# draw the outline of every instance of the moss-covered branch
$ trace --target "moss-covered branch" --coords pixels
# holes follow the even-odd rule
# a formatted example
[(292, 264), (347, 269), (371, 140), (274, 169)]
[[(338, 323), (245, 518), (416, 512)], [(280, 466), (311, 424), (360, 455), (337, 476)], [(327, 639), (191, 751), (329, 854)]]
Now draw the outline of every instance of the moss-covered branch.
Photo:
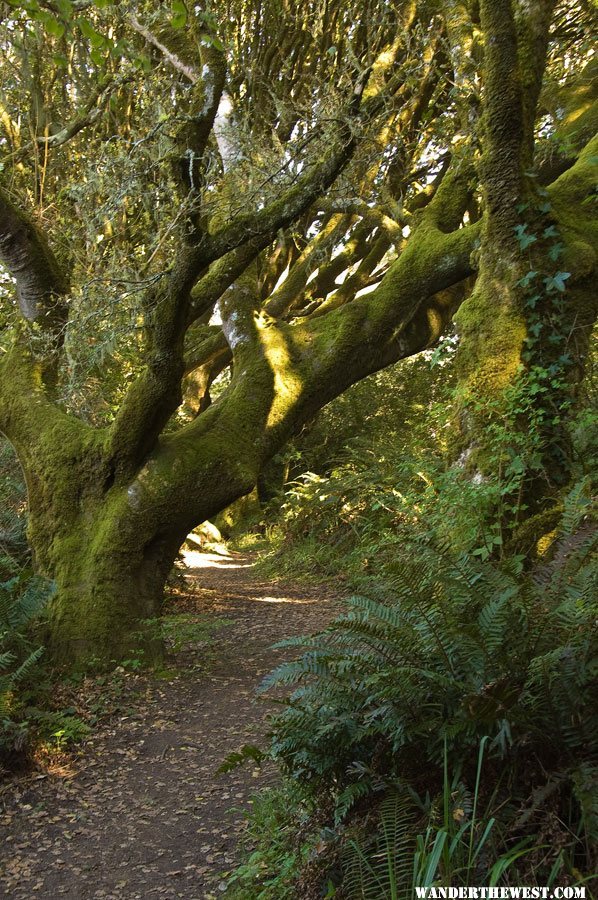
[(0, 259), (15, 280), (18, 303), (23, 317), (29, 322), (36, 322), (42, 329), (58, 334), (65, 323), (67, 314), (65, 299), (69, 289), (68, 282), (57, 261), (42, 230), (23, 212), (13, 203), (4, 189), (0, 188)]

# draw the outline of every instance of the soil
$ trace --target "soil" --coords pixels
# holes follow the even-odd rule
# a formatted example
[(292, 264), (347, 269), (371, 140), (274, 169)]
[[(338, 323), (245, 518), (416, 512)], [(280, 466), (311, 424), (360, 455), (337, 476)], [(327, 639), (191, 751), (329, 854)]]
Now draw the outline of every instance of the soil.
[(159, 677), (122, 672), (122, 682), (133, 687), (128, 707), (100, 723), (78, 754), (11, 780), (0, 792), (0, 897), (28, 900), (35, 898), (130, 900), (155, 897), (206, 900), (223, 895), (226, 874), (240, 859), (242, 834), (252, 794), (277, 778), (272, 768), (246, 765), (223, 775), (216, 772), (227, 755), (248, 744), (265, 747), (271, 701), (256, 696), (256, 689), (264, 675), (290, 654), (288, 650), (272, 649), (272, 644), (289, 636), (313, 632), (325, 626), (343, 607), (338, 591), (320, 587), (260, 581), (252, 571), (252, 558), (238, 554), (219, 555), (194, 552), (187, 555), (187, 587), (176, 597), (171, 611), (188, 619), (208, 618), (215, 627), (206, 649), (205, 640), (179, 648), (175, 668)]

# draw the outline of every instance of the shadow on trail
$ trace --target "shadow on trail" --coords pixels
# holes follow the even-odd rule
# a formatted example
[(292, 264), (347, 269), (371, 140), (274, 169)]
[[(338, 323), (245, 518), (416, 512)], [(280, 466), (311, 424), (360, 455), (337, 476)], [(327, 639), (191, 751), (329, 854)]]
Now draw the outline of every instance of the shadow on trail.
[(170, 600), (170, 612), (225, 619), (228, 623), (214, 633), (207, 663), (199, 647), (172, 680), (136, 676), (140, 690), (130, 707), (99, 728), (75, 762), (73, 777), (35, 773), (7, 785), (0, 797), (0, 897), (19, 899), (67, 897), (73, 900), (140, 900), (155, 897), (207, 900), (220, 894), (222, 872), (235, 867), (243, 817), (252, 793), (272, 780), (273, 771), (242, 768), (222, 776), (215, 773), (225, 756), (247, 743), (263, 744), (270, 704), (255, 699), (255, 689), (266, 673), (284, 658), (281, 650), (271, 650), (274, 642), (323, 627), (340, 610), (342, 602), (323, 588), (261, 581), (254, 574), (250, 556), (186, 552), (188, 590)]

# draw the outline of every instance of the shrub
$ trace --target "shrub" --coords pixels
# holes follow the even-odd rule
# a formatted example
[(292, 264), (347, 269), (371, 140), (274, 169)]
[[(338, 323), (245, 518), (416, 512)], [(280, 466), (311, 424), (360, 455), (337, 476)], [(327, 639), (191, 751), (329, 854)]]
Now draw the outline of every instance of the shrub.
[(20, 574), (0, 583), (0, 759), (9, 757), (13, 752), (23, 750), (31, 723), (25, 714), (20, 692), (29, 680), (42, 652), (42, 648), (36, 645), (31, 636), (32, 624), (39, 615), (51, 594), (52, 586), (42, 579), (21, 571)]
[(286, 782), (279, 786), (263, 791), (254, 798), (244, 842), (248, 852), (244, 863), (236, 869), (229, 881), (229, 889), (225, 895), (233, 900), (290, 900), (296, 896), (296, 882), (317, 840), (317, 831), (313, 824), (314, 809), (297, 787), (290, 782)]
[(263, 685), (294, 685), (285, 710), (274, 719), (272, 751), (286, 773), (312, 791), (334, 794), (339, 823), (355, 802), (399, 778), (417, 792), (441, 792), (445, 765), (459, 773), (465, 786), (473, 784), (480, 745), (487, 741), (489, 791), (499, 790), (502, 822), (509, 822), (515, 836), (524, 828), (535, 828), (539, 836), (547, 827), (549, 812), (559, 816), (573, 836), (569, 852), (581, 854), (576, 864), (590, 868), (591, 860), (585, 850), (597, 839), (598, 782), (590, 748), (597, 746), (598, 722), (595, 688), (598, 657), (596, 640), (597, 572), (592, 554), (596, 541), (589, 538), (563, 563), (544, 569), (542, 580), (517, 572), (516, 562), (500, 570), (488, 562), (420, 549), (413, 563), (398, 563), (391, 575), (395, 590), (394, 600), (383, 603), (359, 596), (350, 599), (349, 610), (320, 635), (283, 642), (285, 646), (303, 650), (301, 658), (280, 667)]

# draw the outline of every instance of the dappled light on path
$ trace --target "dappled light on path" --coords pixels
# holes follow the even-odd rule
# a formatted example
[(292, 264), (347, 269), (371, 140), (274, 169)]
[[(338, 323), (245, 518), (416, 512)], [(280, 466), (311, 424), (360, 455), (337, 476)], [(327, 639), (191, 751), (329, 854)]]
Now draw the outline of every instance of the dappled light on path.
[[(193, 550), (184, 550), (182, 554), (185, 563), (191, 570), (199, 570), (198, 576), (200, 579), (205, 569), (227, 570), (238, 569), (251, 569), (254, 565), (254, 561), (248, 561), (247, 557), (235, 555), (229, 553), (201, 552)], [(313, 604), (318, 602), (317, 598), (266, 595), (262, 596), (256, 593), (246, 599), (253, 602), (278, 604), (282, 603), (289, 604)], [(188, 574), (193, 577), (193, 571)]]
[(237, 557), (227, 553), (203, 552), (192, 550), (183, 550), (182, 555), (185, 563), (190, 569), (222, 568), (231, 569), (252, 568), (254, 564), (245, 557)]
[(185, 584), (168, 597), (167, 610), (170, 627), (178, 616), (183, 630), (191, 623), (212, 622), (211, 629), (198, 629), (198, 641), (188, 640), (158, 676), (126, 671), (121, 677), (134, 688), (118, 701), (111, 716), (96, 728), (79, 757), (74, 753), (69, 771), (34, 772), (8, 786), (0, 796), (0, 896), (17, 900), (62, 897), (72, 900), (139, 900), (155, 896), (193, 900), (213, 900), (222, 895), (226, 873), (239, 862), (239, 840), (244, 830), (243, 810), (248, 808), (253, 793), (277, 777), (272, 767), (245, 766), (223, 775), (216, 772), (225, 758), (247, 744), (265, 746), (271, 702), (256, 699), (256, 689), (264, 677), (294, 651), (272, 647), (284, 639), (322, 629), (342, 609), (342, 600), (326, 586), (264, 581), (257, 576), (250, 555), (192, 551), (185, 551)]
[(313, 604), (319, 602), (315, 599), (300, 599), (288, 597), (257, 596), (252, 599), (256, 602), (267, 603), (280, 603), (303, 604)]

